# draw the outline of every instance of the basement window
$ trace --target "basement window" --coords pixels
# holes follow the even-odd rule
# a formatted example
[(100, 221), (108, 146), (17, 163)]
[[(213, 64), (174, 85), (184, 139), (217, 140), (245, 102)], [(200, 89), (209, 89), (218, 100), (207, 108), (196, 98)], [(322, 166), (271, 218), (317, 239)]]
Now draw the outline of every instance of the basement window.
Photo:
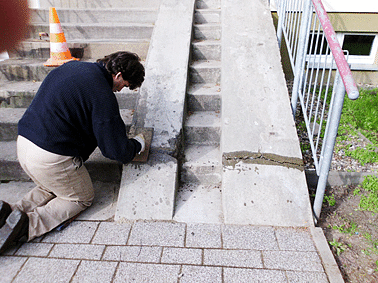
[(342, 47), (342, 50), (348, 50), (349, 54), (349, 58), (348, 62), (352, 64), (374, 64), (375, 59), (377, 52), (378, 42), (377, 35), (373, 34), (368, 34), (346, 33), (339, 33), (338, 38), (339, 42)]

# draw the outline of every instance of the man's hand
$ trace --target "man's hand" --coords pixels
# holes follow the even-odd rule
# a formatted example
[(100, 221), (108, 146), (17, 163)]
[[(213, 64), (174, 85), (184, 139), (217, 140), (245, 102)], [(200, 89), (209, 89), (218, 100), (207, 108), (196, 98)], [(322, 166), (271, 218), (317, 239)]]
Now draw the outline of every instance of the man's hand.
[(139, 154), (143, 152), (144, 152), (145, 148), (145, 140), (143, 134), (139, 134), (132, 139), (134, 139), (140, 143), (141, 145), (141, 149), (139, 153)]

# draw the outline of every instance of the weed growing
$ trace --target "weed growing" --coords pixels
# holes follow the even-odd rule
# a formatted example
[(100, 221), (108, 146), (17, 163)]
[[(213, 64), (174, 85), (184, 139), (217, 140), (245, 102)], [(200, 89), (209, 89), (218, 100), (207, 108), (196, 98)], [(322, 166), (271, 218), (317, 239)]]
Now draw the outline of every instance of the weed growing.
[(378, 162), (378, 89), (374, 89), (372, 90), (360, 90), (360, 97), (356, 100), (351, 100), (346, 97), (344, 101), (344, 105), (339, 128), (337, 141), (340, 145), (344, 141), (352, 138), (353, 137), (358, 137), (362, 135), (371, 142), (364, 148), (352, 148), (349, 146), (342, 146), (337, 148), (337, 150), (343, 149), (346, 155), (358, 160), (362, 164)]

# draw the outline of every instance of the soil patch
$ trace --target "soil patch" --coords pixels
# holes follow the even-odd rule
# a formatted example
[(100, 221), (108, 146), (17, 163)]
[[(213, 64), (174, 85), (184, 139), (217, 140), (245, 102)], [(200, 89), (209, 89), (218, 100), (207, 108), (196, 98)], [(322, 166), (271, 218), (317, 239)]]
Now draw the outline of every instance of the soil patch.
[[(322, 228), (344, 278), (345, 282), (378, 282), (378, 214), (360, 210), (359, 207), (361, 196), (355, 194), (356, 185), (338, 186), (327, 188), (326, 196), (318, 226)], [(315, 193), (315, 188), (310, 188), (311, 195)]]

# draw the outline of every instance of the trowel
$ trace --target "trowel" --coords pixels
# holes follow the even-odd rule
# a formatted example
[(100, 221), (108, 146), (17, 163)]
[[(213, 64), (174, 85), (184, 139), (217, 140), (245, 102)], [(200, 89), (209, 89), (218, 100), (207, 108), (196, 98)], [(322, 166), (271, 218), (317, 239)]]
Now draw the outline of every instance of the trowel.
[(139, 134), (143, 134), (143, 135), (145, 139), (145, 148), (144, 152), (141, 153), (136, 155), (132, 162), (146, 163), (148, 159), (152, 139), (154, 130), (153, 128), (146, 127), (142, 128), (134, 127), (136, 126), (131, 126), (128, 135), (129, 139)]

